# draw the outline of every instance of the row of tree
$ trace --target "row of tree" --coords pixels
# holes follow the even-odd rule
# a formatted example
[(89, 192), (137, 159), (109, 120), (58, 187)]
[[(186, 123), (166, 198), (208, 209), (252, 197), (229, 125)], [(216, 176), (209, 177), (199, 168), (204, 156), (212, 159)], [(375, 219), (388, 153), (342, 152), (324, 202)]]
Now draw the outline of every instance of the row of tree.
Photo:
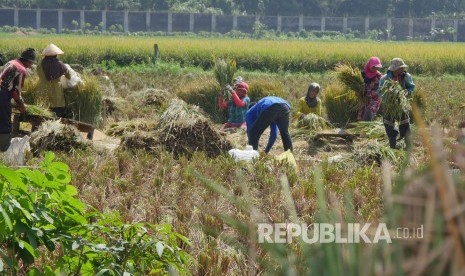
[(111, 10), (157, 10), (177, 12), (230, 14), (289, 15), (326, 16), (379, 16), (402, 17), (421, 17), (445, 15), (450, 16), (458, 16), (465, 12), (465, 0), (373, 0), (369, 1), (363, 0), (249, 0), (189, 0), (185, 1), (177, 0), (1, 0), (0, 7), (4, 7), (55, 9), (93, 9), (100, 10), (104, 9)]

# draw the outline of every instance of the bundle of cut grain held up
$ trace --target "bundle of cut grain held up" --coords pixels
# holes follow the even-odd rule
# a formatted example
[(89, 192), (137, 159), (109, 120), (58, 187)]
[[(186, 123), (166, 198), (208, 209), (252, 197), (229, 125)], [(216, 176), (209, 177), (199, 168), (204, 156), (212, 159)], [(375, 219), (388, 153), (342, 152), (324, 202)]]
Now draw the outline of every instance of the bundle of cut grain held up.
[[(228, 84), (231, 84), (233, 80), (236, 69), (236, 61), (233, 59), (229, 59), (219, 58), (215, 61), (214, 66), (214, 71), (215, 77), (219, 84), (222, 89)], [(230, 95), (224, 90), (222, 91), (225, 96)]]
[(357, 67), (353, 67), (349, 65), (343, 64), (338, 64), (335, 68), (337, 75), (338, 80), (348, 89), (355, 92), (357, 97), (358, 103), (360, 106), (364, 106), (370, 99), (365, 95), (365, 86), (364, 81), (362, 77), (361, 72)]
[(390, 80), (386, 80), (381, 90), (382, 94), (383, 115), (387, 118), (390, 118), (391, 120), (400, 121), (403, 113), (408, 113), (410, 111), (411, 107), (404, 90), (399, 84), (398, 82)]

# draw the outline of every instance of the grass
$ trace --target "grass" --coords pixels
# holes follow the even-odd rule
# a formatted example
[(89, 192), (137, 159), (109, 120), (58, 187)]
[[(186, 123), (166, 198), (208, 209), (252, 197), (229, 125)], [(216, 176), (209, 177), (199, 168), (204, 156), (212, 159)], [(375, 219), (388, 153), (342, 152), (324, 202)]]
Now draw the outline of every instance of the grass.
[[(241, 39), (240, 40), (175, 37), (156, 37), (156, 42), (160, 47), (160, 61), (179, 63), (182, 66), (195, 66), (208, 69), (213, 67), (213, 56), (227, 56), (236, 60), (238, 69), (258, 70), (272, 72), (324, 72), (333, 69), (336, 64), (341, 63), (353, 64), (361, 69), (366, 62), (366, 52), (378, 56), (386, 63), (396, 56), (402, 57), (409, 66), (409, 71), (414, 74), (424, 73), (433, 74), (456, 74), (465, 72), (464, 50), (459, 43), (391, 42), (357, 41), (301, 41), (297, 40), (281, 41)], [(22, 48), (31, 47), (42, 49), (52, 41), (65, 52), (62, 59), (69, 64), (78, 63), (86, 66), (105, 63), (108, 67), (113, 60), (116, 65), (148, 64), (152, 62), (154, 37), (107, 36), (41, 35), (20, 37), (12, 36), (2, 40), (0, 51), (10, 58), (18, 57)], [(92, 48), (92, 52), (85, 50)]]

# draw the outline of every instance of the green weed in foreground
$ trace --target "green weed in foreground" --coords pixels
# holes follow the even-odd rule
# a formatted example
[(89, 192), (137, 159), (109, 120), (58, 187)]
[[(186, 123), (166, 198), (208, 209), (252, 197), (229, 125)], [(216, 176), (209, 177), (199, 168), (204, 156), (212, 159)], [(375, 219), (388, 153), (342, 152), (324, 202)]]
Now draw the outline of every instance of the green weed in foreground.
[(54, 154), (48, 152), (38, 168), (34, 169), (23, 168), (15, 170), (0, 165), (0, 273), (10, 275), (54, 275), (58, 274), (75, 275), (103, 275), (107, 273), (114, 275), (136, 274), (138, 275), (175, 273), (186, 274), (191, 261), (189, 256), (178, 245), (188, 246), (189, 242), (185, 237), (173, 231), (169, 225), (153, 225), (145, 223), (126, 224), (122, 222), (119, 216), (99, 213), (79, 199), (76, 187), (70, 184), (71, 178), (66, 164), (54, 160)]

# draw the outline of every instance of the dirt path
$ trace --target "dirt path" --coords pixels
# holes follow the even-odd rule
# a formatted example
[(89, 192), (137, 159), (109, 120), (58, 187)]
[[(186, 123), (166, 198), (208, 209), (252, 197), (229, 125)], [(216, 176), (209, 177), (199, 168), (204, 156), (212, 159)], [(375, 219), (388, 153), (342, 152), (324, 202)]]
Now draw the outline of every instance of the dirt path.
[[(120, 139), (118, 138), (108, 136), (104, 133), (97, 129), (95, 129), (94, 132), (92, 143), (97, 148), (110, 150), (111, 151), (117, 148), (120, 144)], [(83, 139), (84, 137), (85, 139), (85, 133), (81, 133), (81, 135), (84, 135)]]

